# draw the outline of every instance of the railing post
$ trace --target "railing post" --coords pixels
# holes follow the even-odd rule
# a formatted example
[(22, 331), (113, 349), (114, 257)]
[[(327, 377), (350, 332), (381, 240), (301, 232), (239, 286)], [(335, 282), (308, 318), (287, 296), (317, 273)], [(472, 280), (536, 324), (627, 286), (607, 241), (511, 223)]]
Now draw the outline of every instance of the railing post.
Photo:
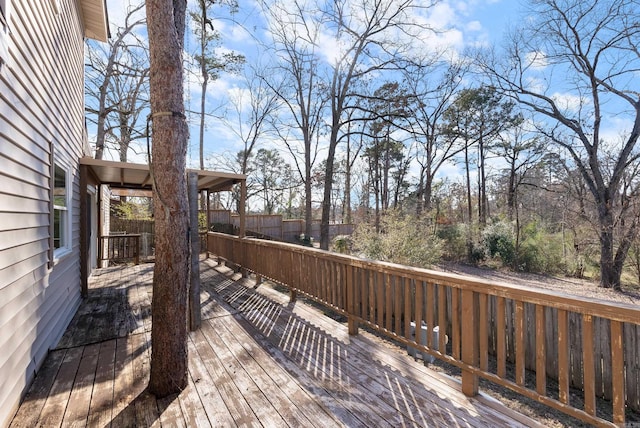
[[(477, 324), (474, 297), (474, 293), (472, 290), (462, 289), (462, 327), (461, 331), (462, 339), (462, 361), (467, 364), (473, 366), (477, 366), (477, 361), (478, 351), (476, 347), (476, 332)], [(478, 394), (478, 376), (470, 371), (462, 369), (462, 392), (467, 396), (474, 396)]]

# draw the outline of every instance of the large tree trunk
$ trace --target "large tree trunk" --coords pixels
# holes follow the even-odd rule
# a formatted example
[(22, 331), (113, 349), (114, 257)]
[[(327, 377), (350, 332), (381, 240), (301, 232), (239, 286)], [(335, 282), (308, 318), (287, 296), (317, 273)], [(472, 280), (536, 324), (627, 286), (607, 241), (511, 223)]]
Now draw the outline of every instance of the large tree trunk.
[(466, 180), (467, 206), (468, 225), (467, 230), (467, 253), (468, 261), (471, 262), (473, 261), (473, 248), (472, 225), (473, 213), (471, 195), (471, 183), (469, 163), (468, 148), (467, 142), (465, 142), (464, 154), (465, 156)]
[(334, 125), (332, 131), (326, 163), (324, 191), (322, 205), (321, 221), (320, 240), (320, 248), (325, 250), (329, 249), (330, 238), (329, 233), (329, 222), (332, 202), (331, 201), (333, 179), (334, 167), (334, 160), (337, 143), (337, 126)]
[(481, 228), (485, 227), (487, 223), (488, 213), (488, 201), (486, 193), (486, 182), (485, 159), (485, 150), (484, 143), (482, 137), (479, 140), (479, 144), (478, 148), (479, 152), (479, 184), (480, 182), (479, 191), (479, 221)]
[(632, 242), (632, 238), (635, 234), (637, 222), (636, 221), (630, 226), (626, 235), (621, 237), (617, 250), (615, 250), (614, 223), (614, 217), (610, 208), (601, 203), (599, 208), (600, 236), (600, 286), (606, 288), (621, 289), (621, 277), (625, 260)]
[(311, 150), (311, 143), (308, 136), (305, 136), (305, 180), (304, 184), (305, 188), (305, 239), (310, 240), (312, 233), (312, 223), (313, 219), (312, 206), (312, 173)]
[(160, 398), (181, 391), (187, 386), (188, 374), (187, 333), (187, 304), (189, 275), (188, 214), (187, 190), (185, 173), (188, 129), (184, 112), (182, 51), (184, 35), (186, 0), (147, 0), (146, 5), (151, 64), (150, 81), (153, 125), (152, 168), (155, 204), (155, 223), (156, 261), (154, 272), (152, 304), (152, 347), (149, 391)]
[(509, 179), (508, 180), (507, 198), (508, 218), (511, 222), (514, 218), (514, 214), (516, 211), (516, 173), (513, 162), (510, 167)]
[(348, 138), (346, 148), (345, 178), (345, 183), (343, 217), (346, 224), (352, 224), (351, 211), (351, 169), (352, 165), (350, 155), (351, 138)]

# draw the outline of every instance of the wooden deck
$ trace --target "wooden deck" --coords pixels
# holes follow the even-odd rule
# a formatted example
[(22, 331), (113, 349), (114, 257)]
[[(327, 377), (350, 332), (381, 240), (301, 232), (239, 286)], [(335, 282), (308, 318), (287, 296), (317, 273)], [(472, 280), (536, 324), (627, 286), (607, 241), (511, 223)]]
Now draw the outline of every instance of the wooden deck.
[(266, 426), (366, 427), (441, 426), (497, 427), (538, 426), (536, 422), (506, 408), (494, 400), (481, 395), (471, 399), (464, 396), (454, 380), (430, 370), (404, 353), (364, 334), (354, 337), (347, 336), (347, 327), (325, 316), (318, 310), (303, 303), (289, 303), (287, 296), (266, 286), (258, 286), (207, 260), (201, 263), (203, 324), (200, 330), (189, 335), (190, 385), (181, 394), (158, 400), (145, 391), (149, 373), (151, 319), (149, 314), (153, 264), (102, 269), (90, 280), (89, 294), (56, 349), (51, 351), (12, 422), (11, 427), (56, 426), (139, 426)]

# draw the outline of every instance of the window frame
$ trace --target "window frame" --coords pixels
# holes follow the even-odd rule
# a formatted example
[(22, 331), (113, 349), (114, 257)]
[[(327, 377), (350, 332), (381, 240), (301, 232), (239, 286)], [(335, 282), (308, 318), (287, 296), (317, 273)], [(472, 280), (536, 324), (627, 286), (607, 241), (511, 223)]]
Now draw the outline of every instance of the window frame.
[(9, 1), (11, 0), (0, 0), (0, 24), (4, 26), (2, 27), (7, 27), (8, 25), (8, 11)]
[(8, 49), (8, 41), (10, 32), (9, 30), (9, 26), (11, 7), (11, 0), (0, 0), (0, 70), (2, 65), (7, 63), (9, 58)]
[[(54, 155), (53, 159), (51, 181), (51, 200), (50, 204), (51, 210), (50, 216), (51, 232), (51, 245), (54, 265), (60, 258), (72, 252), (72, 204), (72, 172), (69, 166)], [(64, 174), (64, 205), (56, 204), (56, 197), (55, 193), (58, 169)], [(58, 222), (59, 226), (57, 230), (60, 236), (56, 236), (56, 214), (60, 212)], [(56, 240), (59, 240), (58, 246), (56, 247)]]

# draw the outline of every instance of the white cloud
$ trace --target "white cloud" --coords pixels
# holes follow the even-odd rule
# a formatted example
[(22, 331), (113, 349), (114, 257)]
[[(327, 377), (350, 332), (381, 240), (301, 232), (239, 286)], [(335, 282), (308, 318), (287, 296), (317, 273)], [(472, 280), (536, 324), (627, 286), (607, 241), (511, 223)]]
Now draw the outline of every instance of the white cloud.
[(541, 51), (533, 51), (535, 52), (530, 52), (526, 54), (526, 62), (532, 69), (541, 71), (548, 66), (548, 61), (547, 57), (545, 53)]
[[(144, 1), (140, 0), (107, 0), (107, 10), (110, 30), (113, 38), (119, 27), (124, 27), (127, 16), (130, 10), (134, 9)], [(129, 18), (129, 23), (145, 18), (146, 14), (146, 7), (142, 7)], [(135, 34), (146, 35), (146, 26), (139, 26)]]
[(579, 111), (582, 105), (588, 102), (588, 100), (582, 97), (569, 93), (565, 93), (555, 92), (551, 97), (561, 111), (570, 112), (575, 112)]
[(474, 20), (469, 22), (468, 22), (465, 27), (466, 31), (477, 32), (482, 31), (483, 27), (480, 21)]

